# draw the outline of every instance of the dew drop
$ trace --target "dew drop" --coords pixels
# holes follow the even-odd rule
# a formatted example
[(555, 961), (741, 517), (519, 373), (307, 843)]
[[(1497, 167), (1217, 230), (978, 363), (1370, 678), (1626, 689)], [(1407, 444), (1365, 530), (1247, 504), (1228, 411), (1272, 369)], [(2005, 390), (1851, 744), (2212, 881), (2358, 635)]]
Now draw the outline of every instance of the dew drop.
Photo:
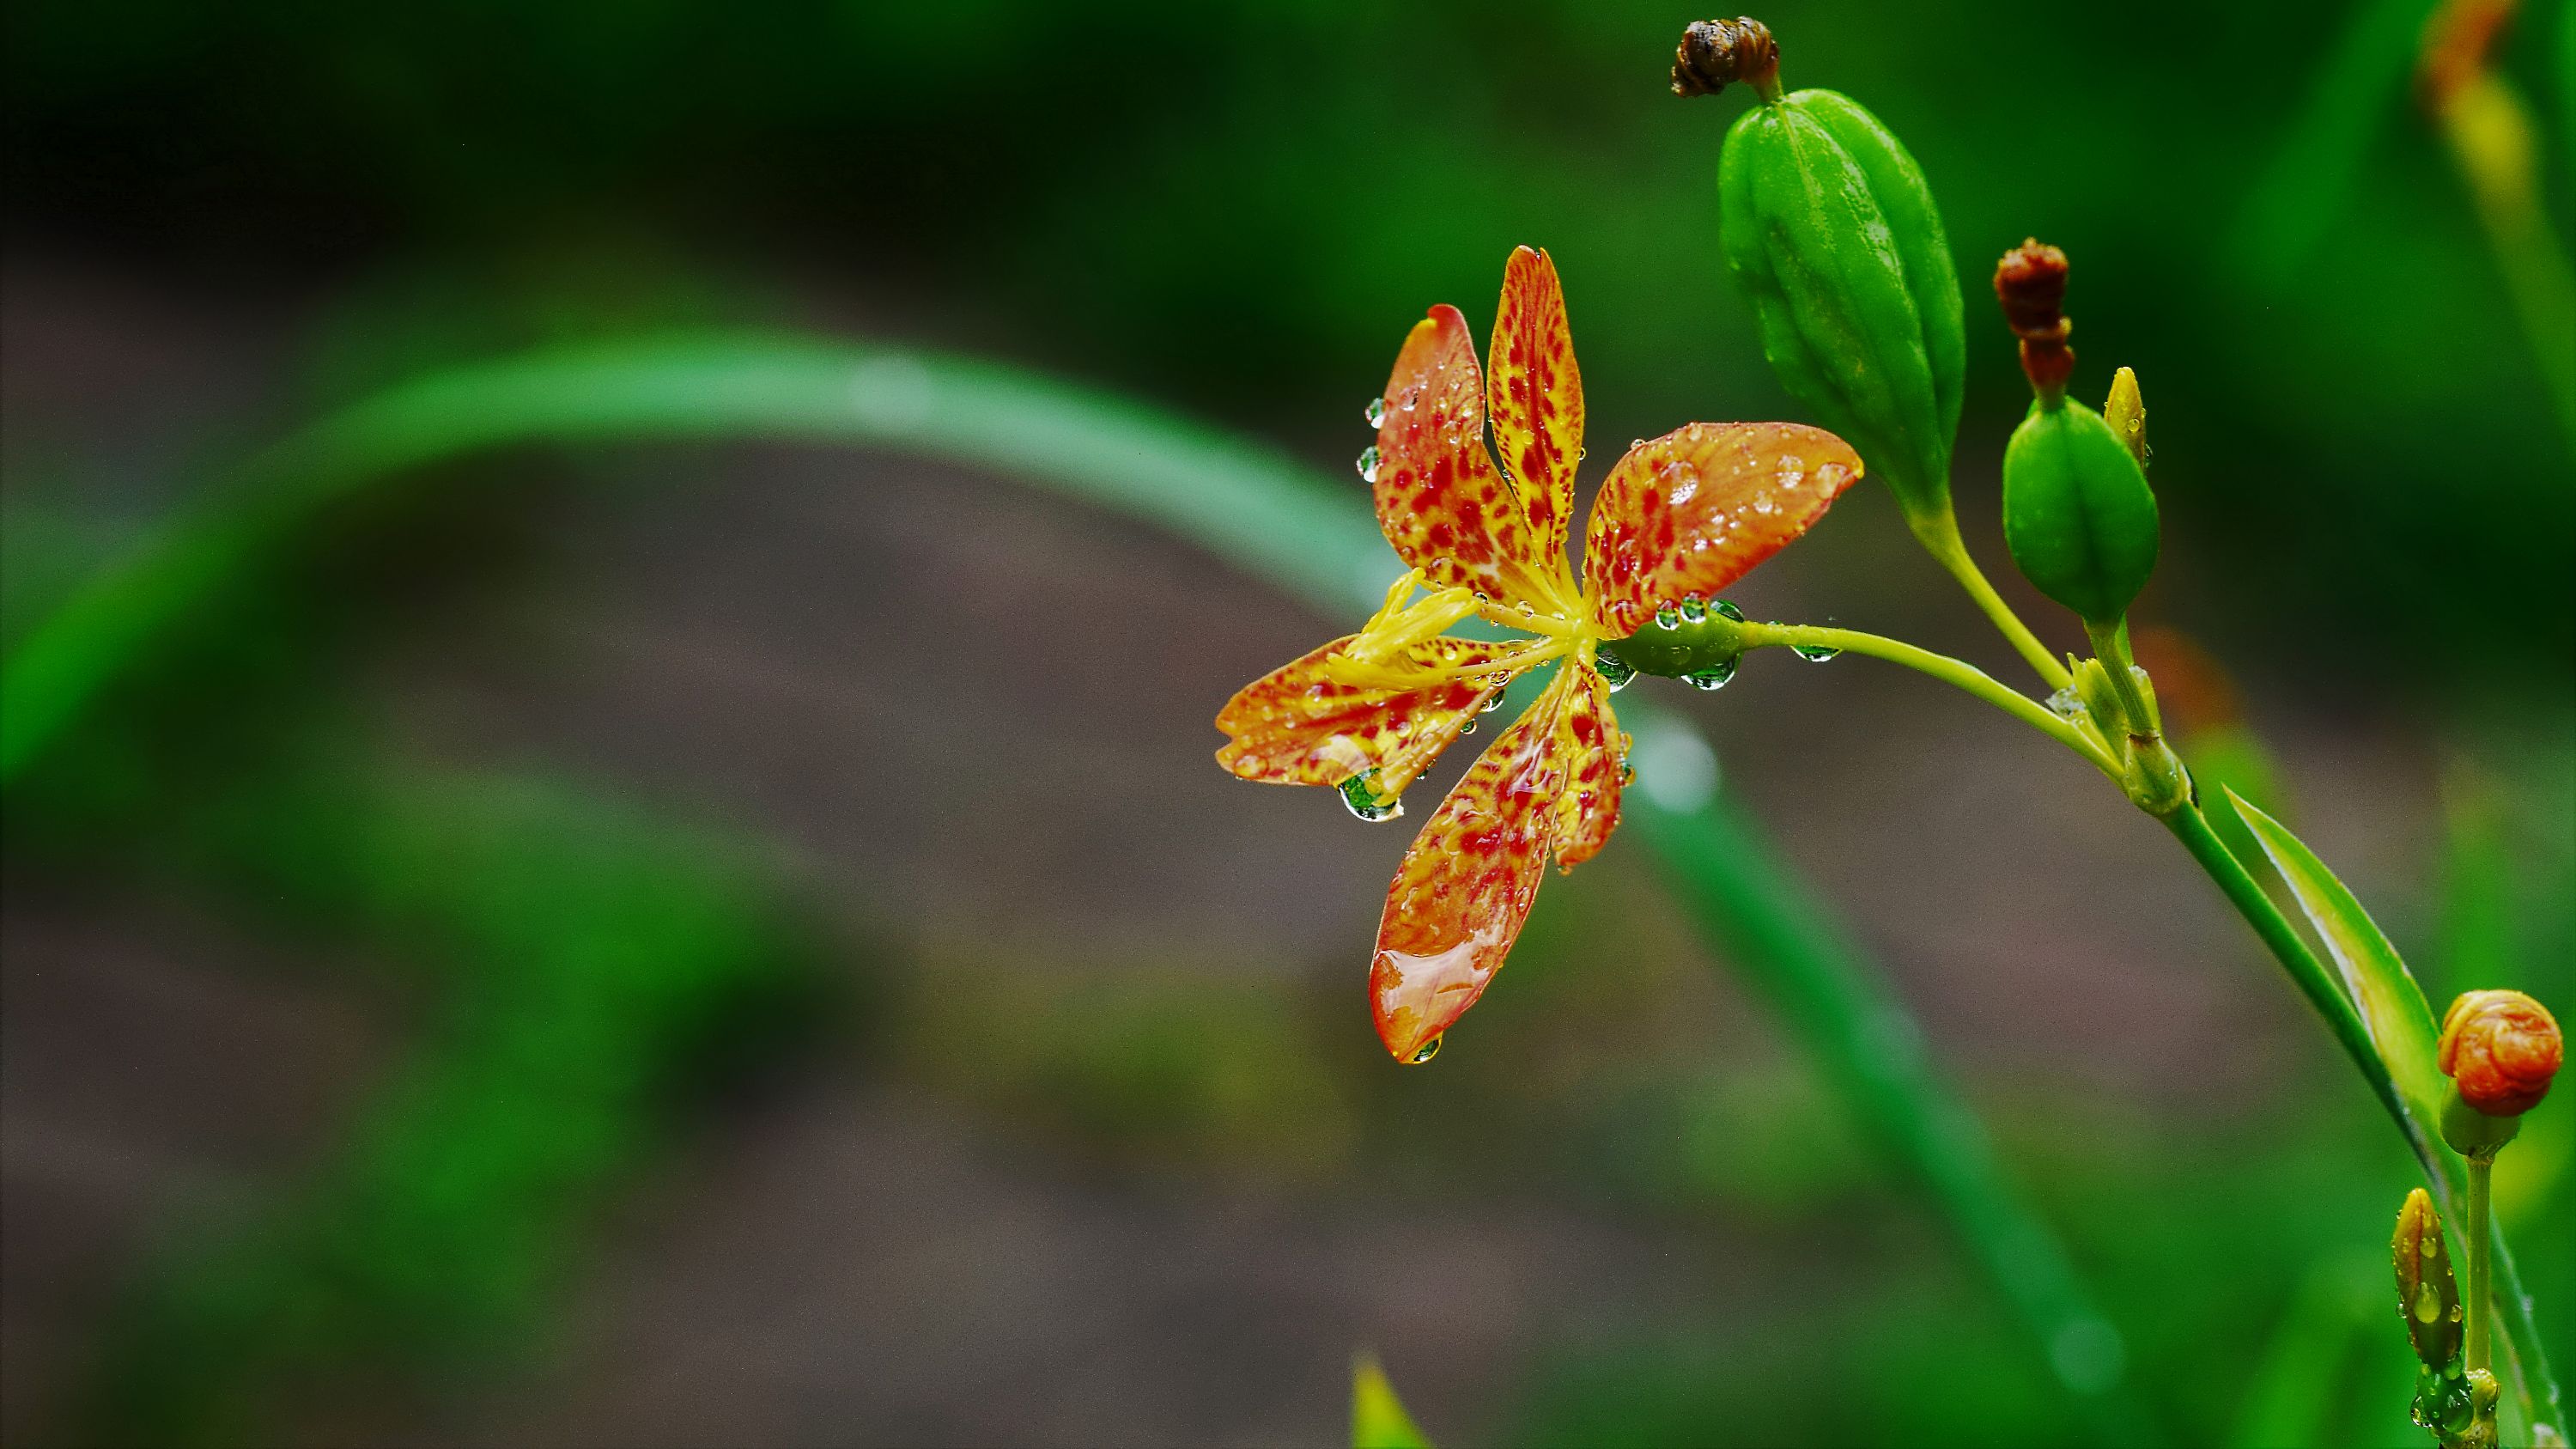
[(1403, 808), (1399, 795), (1381, 795), (1376, 788), (1380, 772), (1372, 767), (1342, 782), (1339, 790), (1352, 814), (1363, 821), (1381, 822), (1402, 816)]
[(1666, 630), (1672, 630), (1678, 627), (1682, 619), (1675, 606), (1669, 602), (1658, 606), (1655, 615), (1655, 622), (1657, 626)]
[(1479, 722), (1476, 718), (1470, 717), (1463, 723), (1458, 732), (1458, 737), (1473, 736), (1478, 731)]
[(1618, 656), (1596, 645), (1593, 652), (1594, 668), (1606, 687), (1614, 693), (1625, 688), (1634, 678), (1637, 671)]
[(1359, 455), (1356, 465), (1360, 476), (1367, 482), (1373, 484), (1377, 481), (1380, 465), (1380, 452), (1378, 447), (1372, 444)]
[(2464, 1318), (2464, 1309), (2462, 1305), (2454, 1304), (2450, 1310), (2448, 1316), (2453, 1323), (2461, 1322)]
[(1685, 597), (1680, 601), (1679, 612), (1682, 619), (1687, 622), (1696, 623), (1705, 621), (1709, 607), (1708, 602), (1702, 595), (1692, 594)]
[(2438, 1235), (2428, 1233), (2420, 1239), (2420, 1253), (2427, 1259), (2438, 1257), (2441, 1250), (2441, 1240)]
[(1800, 658), (1813, 662), (1824, 662), (1837, 658), (1842, 651), (1836, 647), (1820, 645), (1792, 645), (1793, 651)]
[[(2071, 684), (2054, 692), (2047, 701), (2048, 708), (2054, 713), (2069, 720), (2079, 720), (2085, 715), (2085, 707), (2076, 689)], [(2434, 1250), (2427, 1244), (2428, 1253)]]
[(1372, 429), (1382, 428), (1387, 413), (1383, 396), (1370, 398), (1364, 409), (1364, 418)]
[(1502, 687), (1507, 682), (1507, 678), (1498, 676), (1492, 683), (1494, 691), (1480, 707), (1480, 713), (1490, 713), (1501, 708), (1505, 702), (1505, 696), (1502, 691)]
[(1430, 1062), (1440, 1051), (1444, 1038), (1440, 1036), (1434, 1036), (1420, 1046), (1413, 1055), (1406, 1059), (1406, 1065), (1422, 1065)]
[(2442, 1318), (2442, 1307), (2439, 1296), (2432, 1283), (2419, 1283), (2412, 1306), (2414, 1315), (2419, 1322), (2431, 1325)]
[(1713, 691), (1722, 688), (1733, 679), (1739, 667), (1736, 660), (1726, 660), (1711, 667), (1683, 675), (1682, 682), (1698, 690)]
[(1401, 410), (1408, 413), (1415, 411), (1422, 391), (1421, 387), (1417, 386), (1407, 391), (1400, 404)]
[(1721, 599), (1713, 602), (1711, 606), (1712, 612), (1734, 622), (1742, 623), (1746, 621), (1746, 616), (1741, 609), (1729, 601)]

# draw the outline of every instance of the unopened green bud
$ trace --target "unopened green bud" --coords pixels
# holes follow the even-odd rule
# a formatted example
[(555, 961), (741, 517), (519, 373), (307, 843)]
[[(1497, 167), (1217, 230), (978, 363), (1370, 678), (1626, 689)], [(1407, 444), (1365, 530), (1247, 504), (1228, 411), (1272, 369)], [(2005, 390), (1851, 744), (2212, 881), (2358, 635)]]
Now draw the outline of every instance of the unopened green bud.
[(1817, 88), (1781, 95), (1776, 80), (1777, 48), (1757, 22), (1741, 19), (1719, 27), (1704, 24), (1686, 36), (1675, 85), (1683, 95), (1706, 94), (1737, 78), (1762, 82), (1763, 101), (1733, 123), (1720, 159), (1721, 241), (1729, 271), (1755, 308), (1767, 359), (1788, 391), (1860, 452), (1870, 475), (1886, 480), (1916, 529), (1945, 526), (1950, 514), (1949, 466), (1960, 414), (1964, 369), (1962, 305), (1955, 264), (1921, 167), (1878, 119), (1847, 96)]
[(2417, 1358), (2428, 1369), (2442, 1371), (2460, 1354), (2463, 1337), (2461, 1303), (2440, 1219), (2425, 1190), (2412, 1189), (2398, 1214), (2391, 1249), (2399, 1311)]
[(2003, 510), (2007, 545), (2018, 567), (2042, 592), (2100, 629), (2114, 627), (2151, 576), (2159, 550), (2158, 506), (2137, 461), (2103, 417), (2082, 404), (2060, 398), (2053, 406), (2044, 398), (2036, 402), (2008, 444), (2003, 471)]
[(2143, 469), (2149, 458), (2145, 437), (2145, 410), (2134, 370), (2124, 366), (2117, 370), (2104, 409), (2105, 420)]

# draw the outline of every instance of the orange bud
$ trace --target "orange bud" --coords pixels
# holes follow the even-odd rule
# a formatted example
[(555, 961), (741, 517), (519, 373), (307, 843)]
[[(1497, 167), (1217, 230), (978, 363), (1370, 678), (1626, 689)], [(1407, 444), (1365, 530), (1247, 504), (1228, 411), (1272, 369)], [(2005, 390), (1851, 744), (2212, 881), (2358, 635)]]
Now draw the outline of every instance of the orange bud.
[(2479, 990), (2460, 995), (2446, 1012), (2437, 1049), (2438, 1068), (2454, 1079), (2461, 1102), (2489, 1117), (2514, 1117), (2526, 1112), (2542, 1100), (2564, 1057), (2561, 1031), (2551, 1014), (2530, 996), (2510, 990)]

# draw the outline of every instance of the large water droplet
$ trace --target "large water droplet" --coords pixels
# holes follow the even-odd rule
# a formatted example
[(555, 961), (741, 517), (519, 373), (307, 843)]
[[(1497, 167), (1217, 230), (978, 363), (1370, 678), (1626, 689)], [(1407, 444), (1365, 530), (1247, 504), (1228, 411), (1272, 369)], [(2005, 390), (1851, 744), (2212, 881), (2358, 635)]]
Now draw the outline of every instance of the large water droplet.
[(1490, 713), (1503, 707), (1506, 697), (1502, 691), (1503, 685), (1508, 682), (1507, 677), (1497, 677), (1492, 683), (1494, 692), (1489, 695), (1480, 707), (1481, 713)]
[(1711, 606), (1713, 612), (1735, 622), (1744, 622), (1747, 617), (1740, 608), (1729, 601), (1721, 599), (1714, 602)]
[(1618, 656), (1596, 645), (1593, 653), (1594, 667), (1608, 689), (1613, 692), (1623, 689), (1634, 679), (1636, 671)]
[(1371, 768), (1342, 782), (1340, 789), (1346, 804), (1353, 815), (1364, 821), (1380, 822), (1401, 816), (1404, 809), (1399, 795), (1380, 794), (1377, 788), (1380, 771)]
[(1382, 396), (1369, 399), (1364, 410), (1364, 418), (1372, 429), (1382, 428), (1386, 412), (1385, 402)]
[(1380, 449), (1373, 443), (1359, 455), (1356, 465), (1360, 476), (1366, 481), (1372, 484), (1376, 481), (1380, 466)]
[(1679, 606), (1679, 613), (1684, 621), (1692, 623), (1704, 622), (1708, 614), (1709, 603), (1702, 595), (1692, 594), (1682, 599)]
[(1434, 1036), (1420, 1046), (1411, 1057), (1406, 1059), (1406, 1065), (1421, 1065), (1430, 1062), (1440, 1051), (1444, 1038), (1440, 1036)]
[(1842, 651), (1837, 647), (1822, 645), (1792, 645), (1793, 652), (1803, 659), (1813, 662), (1824, 662), (1837, 658)]
[(2085, 707), (2076, 688), (2071, 684), (2054, 692), (2047, 701), (2048, 708), (2060, 717), (2072, 720), (2082, 719), (2085, 713)]
[(1738, 669), (1738, 661), (1727, 660), (1710, 667), (1681, 676), (1683, 682), (1691, 687), (1705, 691), (1712, 691), (1722, 688), (1733, 679)]
[(2418, 1286), (2412, 1307), (2414, 1315), (2418, 1321), (2430, 1325), (2442, 1318), (2442, 1307), (2438, 1293), (2430, 1282), (2421, 1282)]
[(2421, 1237), (2419, 1247), (2422, 1256), (2429, 1259), (2439, 1256), (2441, 1249), (2441, 1237), (2434, 1233), (2427, 1233)]
[(1657, 626), (1666, 630), (1676, 629), (1681, 624), (1681, 615), (1672, 603), (1665, 603), (1658, 606), (1655, 613), (1654, 620)]

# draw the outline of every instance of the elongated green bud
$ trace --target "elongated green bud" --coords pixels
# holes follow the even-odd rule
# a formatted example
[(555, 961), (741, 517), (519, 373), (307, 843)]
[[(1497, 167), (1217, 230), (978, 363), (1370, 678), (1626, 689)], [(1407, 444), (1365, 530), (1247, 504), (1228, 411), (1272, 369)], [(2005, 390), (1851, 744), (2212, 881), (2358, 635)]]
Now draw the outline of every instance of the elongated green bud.
[(2423, 1188), (2412, 1189), (2398, 1215), (2391, 1251), (2400, 1314), (2418, 1359), (2426, 1369), (2440, 1371), (2450, 1368), (2460, 1353), (2463, 1335), (2460, 1297), (2447, 1252), (2441, 1220)]
[(1753, 85), (1764, 99), (1731, 126), (1720, 159), (1721, 243), (1729, 271), (1755, 308), (1767, 359), (1787, 390), (1859, 451), (1870, 475), (1887, 480), (1916, 530), (1949, 527), (1949, 465), (1959, 419), (1964, 367), (1962, 304), (1954, 261), (1922, 171), (1900, 142), (1868, 111), (1841, 93), (1813, 89), (1782, 95), (1776, 78), (1777, 48), (1759, 22), (1741, 19), (1697, 24), (1685, 35), (1675, 66), (1674, 89), (1685, 96), (1711, 93), (1738, 79)]
[[(2100, 414), (2064, 395), (2074, 359), (2061, 306), (2068, 268), (2063, 253), (2032, 240), (2004, 256), (1995, 273), (1995, 289), (2011, 328), (2021, 340), (2022, 361), (2036, 399), (2008, 445), (2003, 472), (2003, 512), (2007, 544), (2018, 567), (2045, 595), (2073, 610), (2099, 631), (2115, 628), (2152, 573), (2160, 544), (2158, 507), (2143, 472), (2143, 408), (2135, 409), (2137, 450)], [(2134, 406), (2134, 378), (2126, 392)]]

